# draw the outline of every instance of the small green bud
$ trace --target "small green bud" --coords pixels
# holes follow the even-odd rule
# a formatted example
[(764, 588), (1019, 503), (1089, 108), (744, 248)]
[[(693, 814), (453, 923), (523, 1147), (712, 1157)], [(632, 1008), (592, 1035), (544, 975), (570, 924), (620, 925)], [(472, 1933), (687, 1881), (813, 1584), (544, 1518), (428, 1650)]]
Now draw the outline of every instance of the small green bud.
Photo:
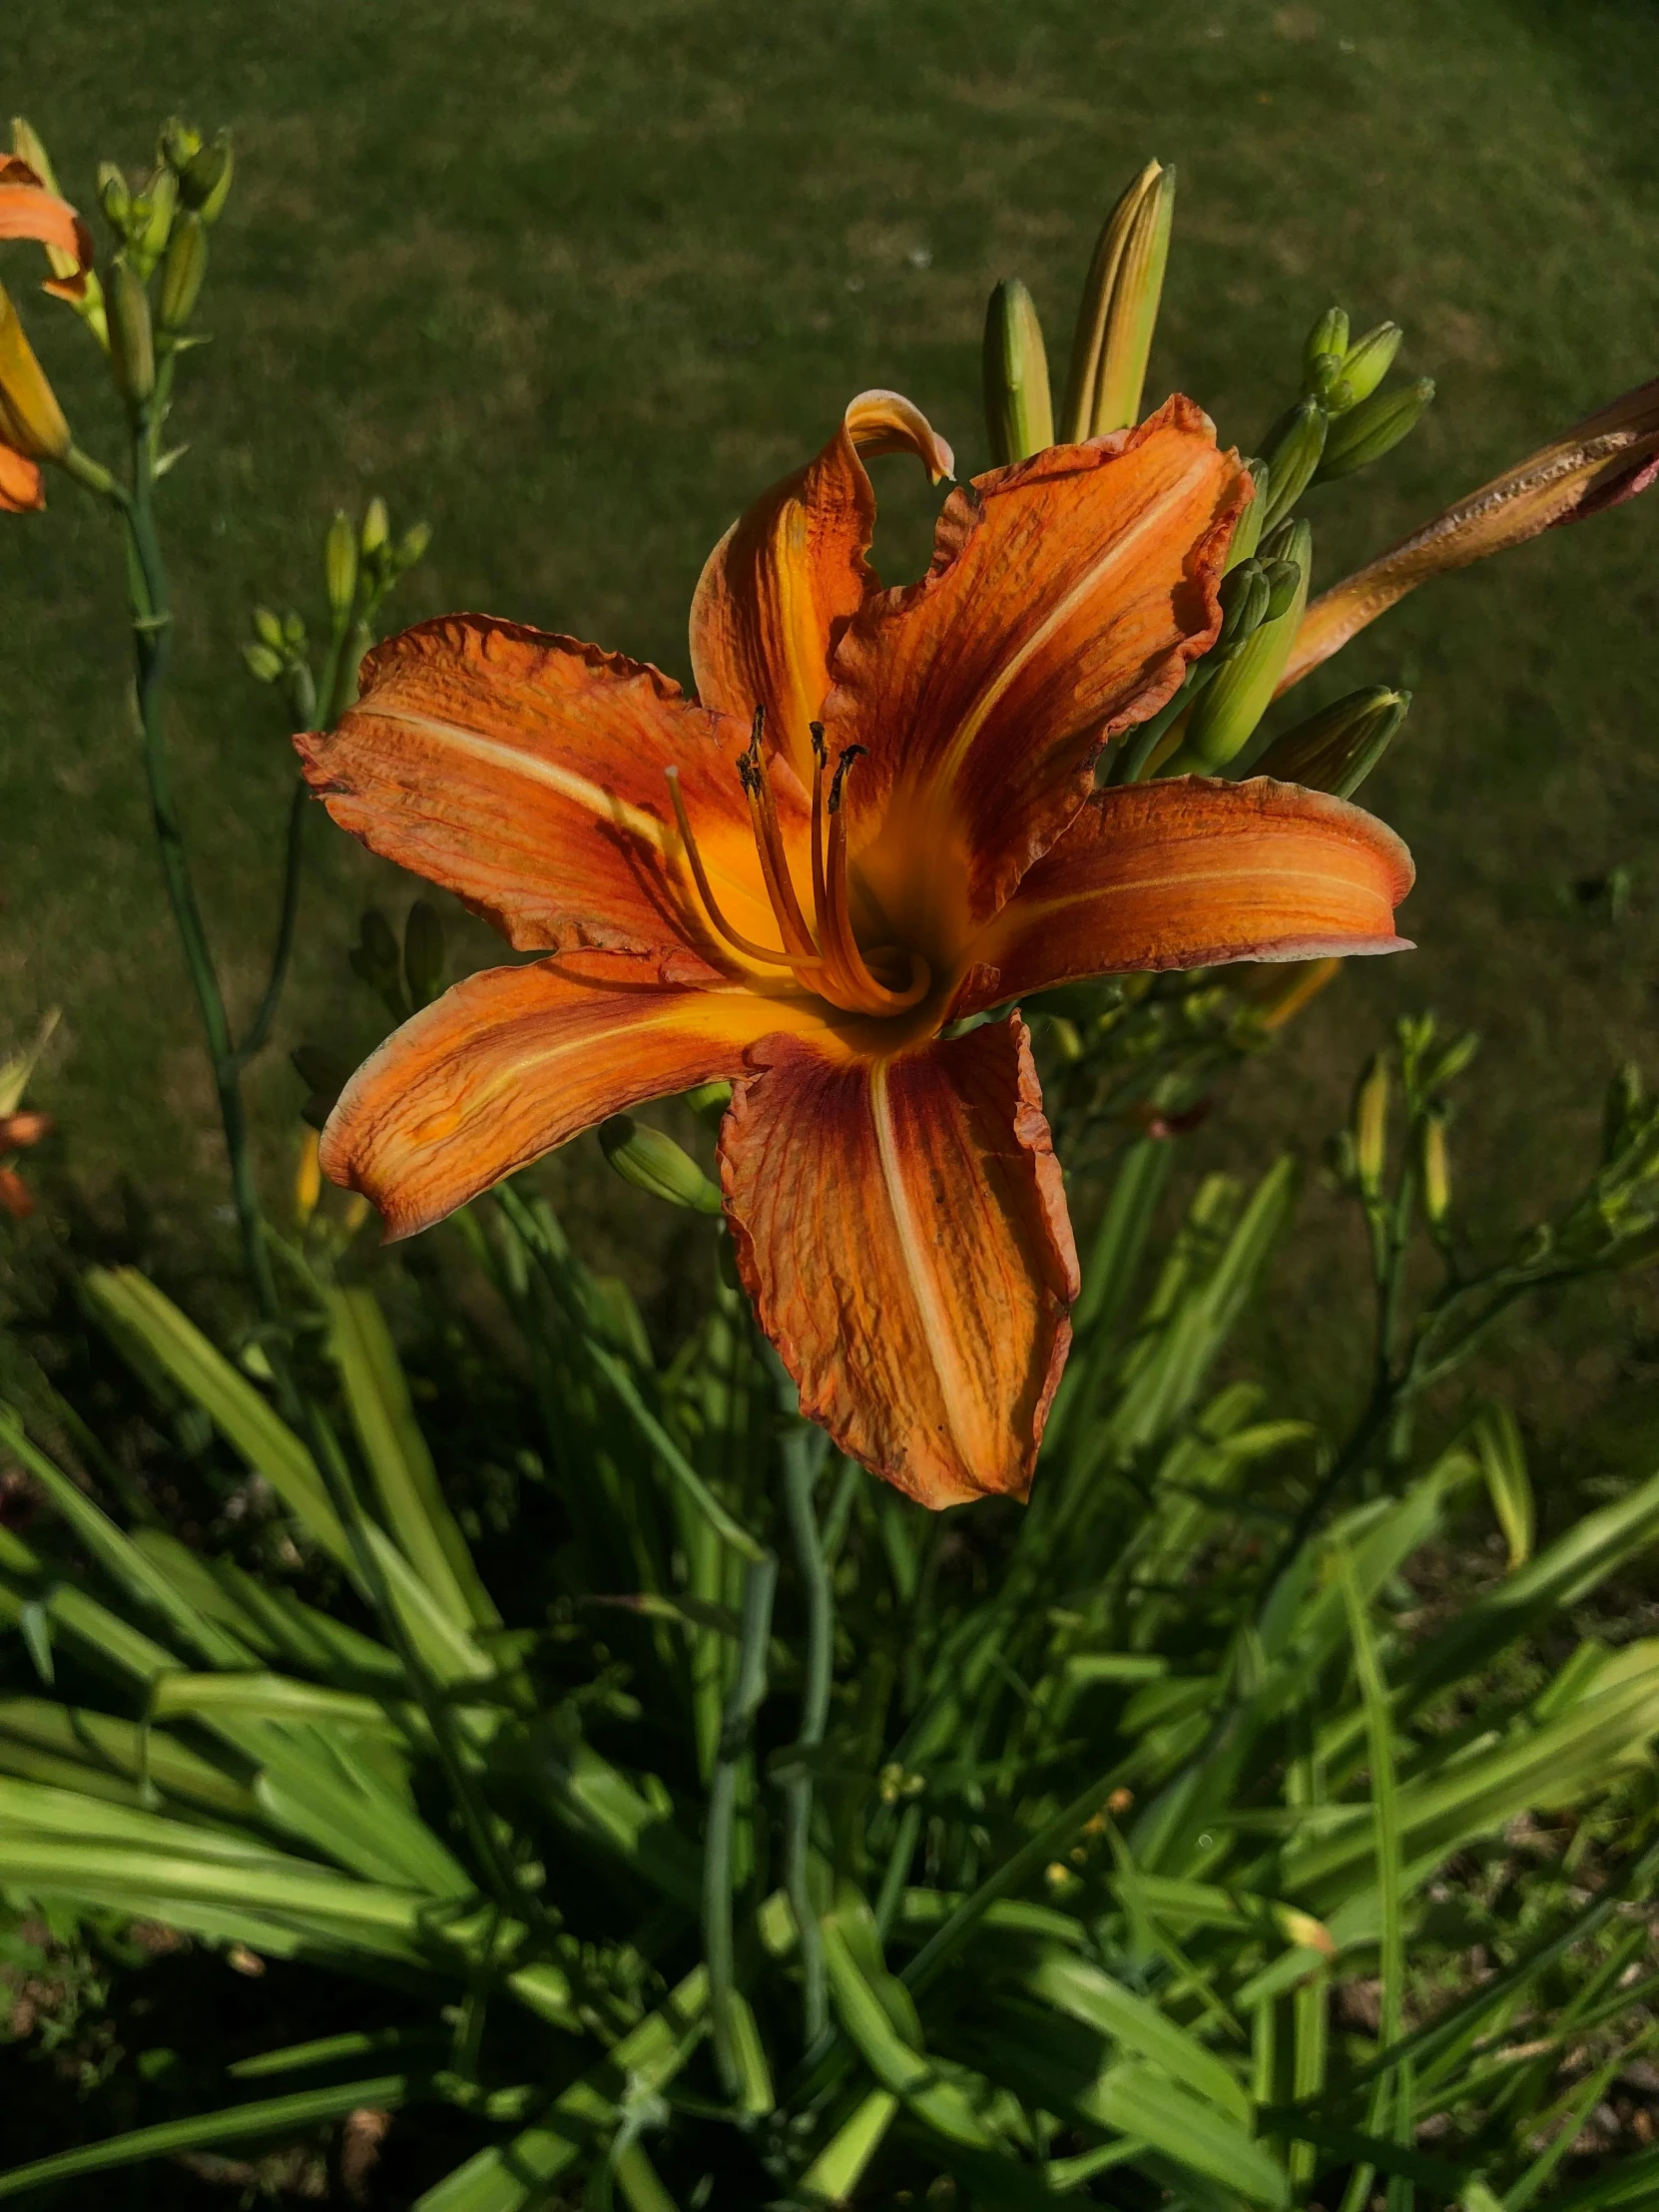
[(1352, 1120), (1355, 1172), (1363, 1193), (1374, 1198), (1381, 1190), (1385, 1166), (1390, 1080), (1386, 1059), (1380, 1052), (1372, 1058), (1356, 1090)]
[(259, 605), (254, 611), (253, 620), (259, 638), (270, 647), (280, 653), (286, 643), (282, 621), (273, 610)]
[(171, 334), (184, 330), (194, 310), (206, 276), (208, 252), (206, 233), (199, 213), (185, 212), (176, 223), (163, 263), (158, 305), (159, 329)]
[(1277, 738), (1255, 765), (1255, 773), (1350, 799), (1376, 767), (1405, 718), (1411, 694), (1376, 685), (1353, 692)]
[(982, 353), (983, 394), (992, 464), (1000, 467), (1026, 458), (1054, 443), (1053, 413), (1046, 353), (1040, 322), (1029, 290), (1019, 279), (1005, 278), (994, 287), (987, 306)]
[(1214, 652), (1231, 653), (1241, 647), (1267, 617), (1272, 592), (1264, 564), (1252, 557), (1226, 572), (1218, 591), (1224, 618)]
[(714, 1215), (721, 1211), (720, 1191), (676, 1142), (657, 1130), (638, 1124), (629, 1115), (616, 1115), (599, 1124), (599, 1143), (610, 1166), (627, 1182), (673, 1204), (698, 1213)]
[(116, 165), (107, 162), (100, 165), (98, 173), (98, 193), (101, 208), (114, 230), (124, 238), (132, 213), (132, 197), (125, 179)]
[(109, 294), (109, 321), (112, 367), (118, 388), (129, 409), (136, 416), (147, 410), (155, 389), (155, 352), (150, 306), (146, 287), (123, 254), (113, 262)]
[[(1183, 743), (1164, 773), (1215, 774), (1238, 754), (1257, 728), (1272, 699), (1287, 660), (1305, 607), (1312, 559), (1312, 532), (1307, 522), (1298, 522), (1274, 542), (1287, 548), (1272, 559), (1294, 561), (1299, 579), (1289, 603), (1277, 618), (1264, 621), (1198, 696), (1189, 716)], [(1264, 569), (1271, 575), (1271, 562), (1263, 562)], [(1267, 574), (1263, 582), (1272, 595)]]
[(1337, 366), (1324, 377), (1327, 382), (1334, 379), (1348, 350), (1350, 325), (1347, 312), (1339, 306), (1331, 306), (1320, 316), (1309, 331), (1304, 347), (1305, 390), (1316, 395), (1322, 392), (1321, 372), (1324, 363), (1334, 360)]
[(1403, 335), (1400, 325), (1385, 320), (1367, 332), (1350, 346), (1342, 365), (1341, 386), (1349, 394), (1343, 405), (1351, 407), (1370, 397), (1383, 379), (1397, 354)]
[(1305, 395), (1320, 399), (1330, 409), (1333, 394), (1340, 386), (1344, 358), (1335, 352), (1318, 355), (1308, 366), (1305, 376)]
[(142, 227), (131, 241), (131, 249), (138, 273), (147, 279), (160, 262), (169, 242), (179, 201), (179, 180), (171, 169), (163, 166), (151, 178), (140, 203), (135, 203), (135, 215), (140, 204), (146, 207), (147, 213)]
[(720, 1124), (731, 1101), (733, 1088), (729, 1081), (717, 1081), (696, 1087), (684, 1095), (687, 1106), (708, 1126), (718, 1131)]
[(1269, 589), (1269, 597), (1264, 620), (1275, 620), (1287, 610), (1301, 584), (1301, 571), (1293, 559), (1275, 556), (1262, 562), (1262, 572)]
[(431, 541), (432, 531), (428, 523), (421, 521), (410, 526), (394, 546), (392, 557), (393, 566), (399, 573), (415, 565), (422, 559)]
[(218, 219), (229, 193), (234, 165), (230, 134), (222, 129), (209, 144), (202, 146), (185, 167), (180, 179), (180, 195), (185, 206), (200, 213), (209, 227)]
[(1318, 470), (1326, 443), (1330, 417), (1319, 399), (1305, 399), (1281, 417), (1266, 441), (1269, 476), (1262, 528), (1267, 533), (1289, 515)]
[(284, 664), (279, 654), (264, 642), (250, 641), (242, 646), (243, 656), (250, 671), (257, 681), (267, 684), (275, 683), (281, 677)]
[(360, 551), (365, 558), (376, 553), (386, 544), (389, 533), (389, 518), (384, 500), (376, 494), (371, 500), (365, 513), (360, 534)]
[(1313, 481), (1321, 483), (1338, 479), (1382, 457), (1410, 433), (1435, 394), (1433, 379), (1424, 376), (1391, 393), (1377, 392), (1335, 420)]
[(202, 149), (203, 142), (201, 133), (175, 116), (165, 121), (158, 139), (158, 158), (181, 177)]
[(1259, 458), (1252, 458), (1243, 464), (1253, 483), (1254, 496), (1241, 515), (1230, 543), (1227, 561), (1228, 571), (1255, 555), (1263, 532), (1268, 486), (1267, 464)]
[(1421, 1124), (1420, 1149), (1420, 1173), (1424, 1212), (1431, 1227), (1438, 1228), (1443, 1224), (1450, 1207), (1450, 1176), (1446, 1128), (1443, 1111), (1428, 1116)]
[(411, 906), (405, 925), (403, 955), (404, 972), (411, 1004), (417, 1011), (439, 996), (444, 986), (445, 946), (442, 920), (437, 907), (423, 896)]
[(282, 619), (283, 645), (292, 653), (296, 653), (304, 647), (306, 633), (302, 617), (295, 611), (289, 610)]
[(1425, 1094), (1441, 1091), (1463, 1073), (1480, 1049), (1480, 1037), (1475, 1031), (1465, 1031), (1451, 1041), (1437, 1057), (1423, 1068), (1419, 1079), (1420, 1087)]
[(356, 532), (345, 510), (337, 510), (328, 531), (325, 543), (325, 573), (327, 598), (331, 613), (339, 621), (350, 612), (356, 587), (358, 554)]
[(1128, 425), (1138, 420), (1147, 361), (1159, 307), (1172, 228), (1176, 173), (1153, 160), (1126, 189), (1100, 232), (1080, 305), (1063, 416), (1063, 437), (1078, 441)]
[(1611, 1165), (1624, 1148), (1642, 1108), (1643, 1092), (1640, 1070), (1634, 1062), (1625, 1062), (1613, 1077), (1605, 1094), (1602, 1121), (1602, 1156), (1604, 1165)]

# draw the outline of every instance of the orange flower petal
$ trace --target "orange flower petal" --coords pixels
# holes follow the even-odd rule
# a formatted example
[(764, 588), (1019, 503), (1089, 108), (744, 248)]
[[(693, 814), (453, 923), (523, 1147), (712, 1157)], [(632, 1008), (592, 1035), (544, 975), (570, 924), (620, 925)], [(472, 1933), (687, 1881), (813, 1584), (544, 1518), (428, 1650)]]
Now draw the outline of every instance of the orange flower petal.
[(44, 473), (37, 463), (17, 451), (0, 439), (0, 512), (24, 512), (45, 508)]
[(1358, 632), (1423, 582), (1524, 542), (1546, 529), (1594, 514), (1643, 490), (1653, 481), (1659, 449), (1659, 378), (1627, 392), (1509, 470), (1454, 503), (1415, 532), (1316, 599), (1308, 608), (1277, 691), (1282, 694), (1343, 647)]
[(336, 822), (372, 849), (455, 892), (522, 949), (681, 948), (703, 975), (730, 964), (703, 922), (685, 867), (664, 770), (677, 766), (692, 827), (725, 912), (739, 930), (768, 945), (778, 942), (735, 762), (749, 734), (692, 705), (660, 671), (591, 646), (479, 615), (462, 615), (422, 624), (373, 651), (363, 663), (360, 698), (334, 731), (295, 738), (306, 776)]
[(954, 1011), (960, 1014), (1072, 979), (1117, 972), (1206, 966), (1240, 960), (1296, 960), (1407, 949), (1393, 928), (1393, 909), (1410, 888), (1414, 872), (1405, 846), (1386, 826), (1348, 802), (1262, 777), (1243, 783), (1186, 777), (1099, 791), (972, 946), (976, 967)]
[(852, 399), (834, 436), (813, 461), (771, 488), (727, 531), (704, 567), (691, 610), (691, 657), (698, 693), (705, 705), (749, 721), (758, 703), (766, 707), (771, 745), (790, 761), (805, 787), (812, 781), (809, 723), (820, 716), (830, 684), (827, 661), (836, 632), (878, 582), (865, 558), (875, 523), (875, 495), (858, 455), (905, 451), (920, 457), (934, 482), (953, 471), (953, 452), (912, 404), (896, 393), (873, 389)]
[(935, 1508), (994, 1493), (1026, 1494), (1049, 1405), (1070, 1344), (1068, 1309), (1079, 1288), (1074, 1245), (1024, 1025), (1016, 1019), (890, 1058), (832, 1058), (807, 1041), (782, 1040), (751, 1053), (763, 1071), (737, 1089), (722, 1135), (723, 1180), (741, 1273), (763, 1326), (801, 1389), (803, 1410), (826, 1426), (839, 1446), (918, 1501)]
[(15, 308), (4, 287), (0, 285), (0, 441), (31, 460), (60, 459), (70, 450), (71, 433), (58, 401), (34, 353)]
[(17, 156), (0, 155), (0, 239), (29, 239), (74, 259), (75, 269), (48, 282), (46, 288), (69, 298), (79, 297), (86, 289), (85, 271), (93, 264), (94, 248), (89, 230), (71, 206), (46, 189), (36, 172)]
[(771, 998), (741, 987), (689, 988), (664, 979), (662, 963), (640, 955), (590, 952), (470, 976), (392, 1034), (348, 1082), (322, 1133), (319, 1162), (331, 1180), (364, 1193), (380, 1211), (394, 1240), (427, 1227), (497, 1181), (604, 1117), (638, 1103), (743, 1072), (745, 1052), (758, 1038), (782, 1029), (817, 1034), (822, 1018), (799, 998)]
[(869, 749), (849, 782), (850, 837), (868, 891), (901, 940), (942, 955), (947, 938), (991, 914), (1088, 796), (1091, 766), (1105, 738), (1156, 712), (1178, 685), (1188, 662), (1212, 643), (1220, 623), (1216, 590), (1233, 525), (1250, 492), (1236, 454), (1217, 451), (1212, 423), (1191, 401), (1175, 396), (1137, 428), (1084, 444), (1054, 447), (952, 494), (940, 520), (932, 571), (921, 583), (873, 599), (848, 627), (833, 655), (837, 686), (825, 717), (832, 756), (851, 743)]

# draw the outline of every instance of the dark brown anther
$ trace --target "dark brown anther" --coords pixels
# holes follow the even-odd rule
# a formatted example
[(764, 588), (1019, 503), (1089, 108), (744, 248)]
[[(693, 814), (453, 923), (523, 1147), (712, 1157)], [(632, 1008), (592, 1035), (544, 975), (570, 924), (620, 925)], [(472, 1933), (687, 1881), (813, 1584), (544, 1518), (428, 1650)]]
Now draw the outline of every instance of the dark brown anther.
[(827, 762), (827, 748), (824, 725), (820, 722), (814, 721), (809, 726), (814, 756), (821, 763)]
[(753, 796), (759, 791), (760, 771), (757, 763), (751, 754), (747, 752), (738, 756), (736, 764), (741, 786), (747, 796)]
[(841, 799), (842, 784), (849, 769), (856, 759), (866, 754), (868, 749), (860, 745), (853, 745), (844, 749), (839, 757), (832, 782), (829, 802), (829, 812), (832, 815), (838, 813)]
[(757, 703), (754, 711), (749, 752), (752, 758), (758, 759), (764, 733), (766, 712), (764, 704)]

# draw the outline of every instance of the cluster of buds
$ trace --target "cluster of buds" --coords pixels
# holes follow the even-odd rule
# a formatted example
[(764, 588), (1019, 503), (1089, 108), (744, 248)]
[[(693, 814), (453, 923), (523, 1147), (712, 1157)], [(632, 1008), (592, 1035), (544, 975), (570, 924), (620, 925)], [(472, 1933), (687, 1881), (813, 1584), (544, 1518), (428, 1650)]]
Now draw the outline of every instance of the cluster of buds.
[[(1376, 1231), (1387, 1209), (1418, 1204), (1432, 1239), (1447, 1249), (1451, 1186), (1447, 1131), (1450, 1115), (1448, 1092), (1478, 1050), (1478, 1038), (1470, 1031), (1442, 1038), (1432, 1014), (1403, 1017), (1396, 1026), (1395, 1052), (1375, 1054), (1356, 1086), (1349, 1127), (1335, 1142), (1332, 1161), (1339, 1180), (1359, 1198)], [(1398, 1182), (1391, 1199), (1388, 1192), (1389, 1130), (1396, 1075), (1405, 1113), (1406, 1135)]]
[(294, 716), (303, 726), (314, 726), (319, 710), (330, 725), (354, 699), (356, 671), (373, 641), (373, 620), (402, 575), (422, 558), (430, 542), (430, 526), (418, 521), (393, 539), (385, 501), (375, 495), (357, 525), (344, 510), (337, 510), (324, 540), (323, 569), (329, 620), (329, 644), (320, 684), (310, 662), (304, 620), (291, 610), (279, 617), (264, 606), (254, 609), (254, 636), (242, 646), (251, 674), (261, 683), (284, 685)]
[(57, 1025), (59, 1015), (56, 1008), (47, 1015), (32, 1045), (0, 1063), (0, 1208), (17, 1220), (26, 1219), (35, 1209), (34, 1197), (16, 1166), (17, 1156), (49, 1135), (53, 1125), (49, 1115), (26, 1108), (23, 1100), (37, 1065)]
[[(234, 165), (229, 135), (223, 131), (210, 142), (175, 118), (160, 133), (155, 164), (135, 187), (113, 163), (100, 166), (99, 204), (117, 242), (108, 286), (108, 343), (117, 386), (136, 426), (166, 412), (166, 390), (158, 397), (159, 365), (200, 340), (189, 333), (208, 267), (208, 232), (223, 211), (231, 187)], [(177, 454), (157, 459), (156, 473), (162, 474)]]

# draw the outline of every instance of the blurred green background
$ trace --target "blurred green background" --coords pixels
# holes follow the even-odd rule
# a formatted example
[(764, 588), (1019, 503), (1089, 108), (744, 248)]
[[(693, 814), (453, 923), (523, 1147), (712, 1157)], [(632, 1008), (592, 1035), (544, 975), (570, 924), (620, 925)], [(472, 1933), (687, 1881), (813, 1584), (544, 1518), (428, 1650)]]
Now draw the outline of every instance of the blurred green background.
[[(165, 488), (182, 644), (172, 718), (184, 802), (233, 1004), (246, 1014), (268, 958), (290, 763), (281, 713), (239, 662), (253, 602), (299, 606), (320, 629), (320, 542), (332, 508), (384, 492), (398, 524), (424, 515), (436, 533), (395, 614), (483, 607), (686, 669), (684, 615), (705, 551), (744, 502), (822, 441), (853, 390), (896, 384), (979, 466), (978, 333), (987, 288), (1009, 273), (1032, 285), (1062, 365), (1077, 288), (1104, 207), (1150, 153), (1180, 167), (1177, 238), (1147, 398), (1185, 388), (1249, 451), (1291, 391), (1303, 330), (1330, 300), (1407, 325), (1402, 367), (1440, 382), (1425, 426), (1381, 468), (1311, 498), (1323, 582), (1659, 365), (1659, 188), (1648, 90), (1659, 77), (1659, 18), (1647, 0), (1345, 0), (1176, 6), (1129, 0), (181, 0), (181, 5), (7, 0), (4, 93), (44, 134), (69, 194), (90, 207), (96, 162), (145, 163), (163, 114), (235, 128), (239, 167), (202, 317), (215, 342), (185, 363), (173, 429), (192, 449)], [(1261, 1163), (1283, 1141), (1313, 1157), (1392, 1014), (1426, 1004), (1487, 1039), (1457, 1160), (1494, 1229), (1576, 1180), (1610, 1067), (1631, 1055), (1659, 1074), (1649, 1035), (1659, 960), (1659, 789), (1649, 760), (1659, 612), (1659, 499), (1637, 503), (1416, 596), (1298, 696), (1298, 711), (1363, 681), (1403, 681), (1417, 694), (1407, 731), (1366, 796), (1411, 842), (1421, 877), (1402, 922), (1419, 951), (1355, 967), (1186, 1147), (1190, 1166)], [(54, 1003), (66, 1012), (36, 1096), (61, 1122), (52, 1167), (112, 1219), (135, 1192), (176, 1255), (222, 1195), (218, 1124), (151, 843), (129, 709), (119, 546), (106, 517), (59, 484), (49, 514), (0, 527), (0, 1050)], [(314, 821), (295, 985), (254, 1085), (267, 1177), (288, 1171), (302, 1090), (285, 1053), (306, 1038), (356, 1053), (384, 1024), (343, 956), (370, 898), (400, 917), (415, 887)], [(1659, 1357), (1654, 1305), (1639, 1289), (1535, 1317), (1502, 1360), (1532, 1423), (1568, 1437), (1616, 1379), (1642, 1437)], [(1344, 1390), (1364, 1344), (1337, 1284), (1358, 1257), (1316, 1179), (1259, 1348), (1315, 1410)], [(6, 265), (84, 445), (111, 451), (112, 405), (81, 327), (29, 288), (25, 248)], [(586, 1222), (649, 1272), (657, 1226), (581, 1140), (562, 1173)], [(932, 505), (913, 473), (884, 463), (881, 559), (890, 578), (922, 565)], [(469, 924), (463, 964), (491, 956)]]

